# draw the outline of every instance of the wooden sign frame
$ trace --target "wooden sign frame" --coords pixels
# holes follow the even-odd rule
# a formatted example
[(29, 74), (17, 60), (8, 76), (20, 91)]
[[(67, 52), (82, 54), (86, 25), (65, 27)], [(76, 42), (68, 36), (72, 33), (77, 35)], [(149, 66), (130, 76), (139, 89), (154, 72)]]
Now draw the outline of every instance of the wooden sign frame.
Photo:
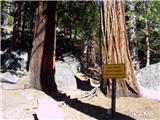
[(125, 64), (107, 64), (103, 65), (102, 69), (103, 68), (102, 74), (104, 79), (113, 78), (125, 78)]

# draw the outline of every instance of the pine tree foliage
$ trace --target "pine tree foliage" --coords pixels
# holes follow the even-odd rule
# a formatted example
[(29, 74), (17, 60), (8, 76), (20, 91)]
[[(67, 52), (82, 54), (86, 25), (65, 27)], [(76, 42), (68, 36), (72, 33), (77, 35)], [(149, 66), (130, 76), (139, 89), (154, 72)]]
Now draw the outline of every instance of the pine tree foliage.
[[(134, 1), (135, 7), (135, 14), (137, 19), (136, 20), (136, 37), (137, 45), (138, 55), (140, 62), (140, 68), (145, 67), (145, 66), (147, 63), (147, 49), (148, 47), (148, 52), (150, 56), (150, 60), (149, 58), (150, 64), (156, 63), (160, 61), (160, 38), (159, 34), (160, 28), (160, 14), (158, 11), (160, 10), (159, 5), (160, 5), (160, 1)], [(132, 12), (128, 9), (126, 9), (126, 22), (129, 30), (130, 22), (130, 20), (128, 19), (132, 14)], [(148, 40), (149, 46), (147, 47), (146, 39), (148, 36)], [(126, 8), (128, 8), (128, 4), (126, 4)], [(146, 27), (146, 24), (148, 26)]]

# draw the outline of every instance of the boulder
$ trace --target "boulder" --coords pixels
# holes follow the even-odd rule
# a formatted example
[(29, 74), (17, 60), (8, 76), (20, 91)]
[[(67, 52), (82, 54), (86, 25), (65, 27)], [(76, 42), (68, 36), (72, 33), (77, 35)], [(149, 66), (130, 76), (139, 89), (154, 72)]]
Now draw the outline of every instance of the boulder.
[(4, 54), (4, 52), (0, 50), (0, 55)]
[(17, 82), (19, 78), (19, 77), (14, 74), (13, 74), (9, 72), (5, 72), (5, 73), (0, 74), (0, 81), (5, 82), (6, 82), (15, 83), (13, 84), (17, 83)]
[(21, 62), (21, 67), (22, 69), (26, 69), (27, 65), (28, 57), (28, 53), (26, 52), (22, 52), (19, 57), (21, 58), (20, 64)]
[(8, 70), (12, 70), (17, 71), (19, 69), (24, 69), (25, 71), (27, 64), (28, 58), (28, 54), (27, 52), (19, 51), (12, 51), (9, 49), (8, 49), (4, 52), (0, 52), (1, 58), (1, 65)]
[(63, 56), (64, 62), (68, 64), (73, 73), (75, 73), (79, 72), (81, 68), (80, 67), (80, 63), (76, 57), (70, 53), (68, 53)]
[(155, 99), (159, 99), (160, 101), (160, 83), (159, 85), (160, 81), (160, 63), (156, 63), (158, 64), (153, 64), (141, 69), (138, 71), (137, 71), (136, 75), (139, 81), (140, 88), (142, 95), (148, 98)]
[(67, 63), (60, 61), (56, 61), (56, 66), (55, 64), (56, 70), (55, 75), (55, 79), (58, 89), (77, 89), (77, 85), (76, 80), (72, 71)]
[(29, 77), (29, 74), (28, 74), (25, 76), (18, 77), (18, 79), (16, 83), (17, 84), (11, 84), (11, 82), (10, 81), (2, 82), (0, 86), (0, 88), (7, 90), (13, 90), (26, 89), (34, 87), (32, 86), (32, 82)]

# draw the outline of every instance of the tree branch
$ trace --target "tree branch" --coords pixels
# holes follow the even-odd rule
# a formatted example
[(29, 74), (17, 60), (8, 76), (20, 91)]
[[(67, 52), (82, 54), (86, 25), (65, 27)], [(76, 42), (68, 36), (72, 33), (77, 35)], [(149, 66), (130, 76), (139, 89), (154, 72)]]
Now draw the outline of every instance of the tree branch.
[(155, 53), (160, 55), (160, 53), (159, 52), (154, 50), (150, 48), (149, 49), (149, 50)]

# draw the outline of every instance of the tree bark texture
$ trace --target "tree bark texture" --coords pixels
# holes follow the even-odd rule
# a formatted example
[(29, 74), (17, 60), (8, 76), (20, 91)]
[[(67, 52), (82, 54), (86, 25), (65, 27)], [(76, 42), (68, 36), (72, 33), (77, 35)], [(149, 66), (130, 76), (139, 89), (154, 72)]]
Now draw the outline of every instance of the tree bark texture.
[(81, 60), (82, 70), (83, 72), (90, 76), (91, 76), (92, 73), (92, 77), (98, 76), (97, 75), (97, 73), (96, 73), (92, 70), (97, 68), (95, 68), (96, 64), (96, 34), (93, 30), (92, 32), (90, 32), (88, 39), (84, 42), (83, 53)]
[(90, 35), (88, 47), (88, 67), (93, 67), (94, 68), (96, 64), (96, 34), (94, 31), (90, 33)]
[(139, 70), (140, 69), (139, 66), (139, 60), (137, 48), (136, 32), (136, 20), (135, 1), (133, 0), (129, 0), (128, 3), (129, 3), (128, 5), (130, 12), (131, 10), (131, 15), (129, 19), (130, 22), (129, 27), (129, 42), (131, 55), (132, 61), (133, 66), (135, 70)]
[(146, 66), (149, 66), (150, 64), (150, 46), (149, 37), (149, 33), (148, 29), (149, 29), (146, 21), (145, 33), (146, 39), (145, 37), (146, 47)]
[[(150, 43), (149, 38), (150, 40), (149, 35), (149, 31), (148, 20), (146, 19), (145, 21), (145, 35), (146, 39), (145, 37), (146, 47), (146, 66), (150, 65)], [(146, 6), (147, 2), (142, 3), (144, 4), (144, 9), (147, 9), (147, 11), (145, 13), (146, 18), (147, 18), (148, 18), (148, 7), (147, 4)]]
[(47, 1), (49, 2), (44, 1), (40, 1), (39, 3), (38, 1), (38, 6), (36, 12), (36, 19), (34, 31), (34, 36), (33, 40), (31, 56), (30, 65), (30, 76), (33, 83), (33, 87), (37, 89), (42, 90), (48, 93), (55, 91), (57, 91), (57, 87), (55, 81), (54, 74), (55, 76), (55, 60), (56, 40), (56, 8), (57, 2), (53, 1)]
[(21, 41), (24, 42), (25, 42), (24, 39), (24, 34), (25, 30), (24, 32), (26, 22), (26, 18), (27, 16), (26, 15), (27, 11), (27, 7), (24, 5), (28, 3), (24, 3), (23, 8), (23, 12), (24, 12), (22, 16), (22, 26), (21, 37)]
[[(116, 92), (117, 95), (120, 96), (139, 96), (140, 93), (136, 77), (135, 76), (130, 54), (128, 41), (126, 31), (125, 24), (124, 9), (124, 5), (123, 1), (119, 1), (111, 0), (109, 1), (104, 1), (102, 2), (101, 17), (101, 39), (100, 44), (101, 42), (100, 48), (101, 46), (101, 51), (102, 65), (105, 64), (114, 64), (125, 63), (125, 67), (126, 77), (123, 79), (117, 79)], [(107, 79), (109, 80), (103, 80), (102, 83), (102, 88), (108, 97), (109, 96), (111, 95), (111, 89), (112, 83), (111, 79)]]
[(22, 1), (17, 1), (13, 4), (15, 4), (15, 8), (14, 19), (14, 23), (13, 32), (12, 41), (12, 45), (14, 50), (19, 48), (18, 47), (18, 46), (20, 42), (20, 30), (19, 30), (21, 26), (21, 9)]

